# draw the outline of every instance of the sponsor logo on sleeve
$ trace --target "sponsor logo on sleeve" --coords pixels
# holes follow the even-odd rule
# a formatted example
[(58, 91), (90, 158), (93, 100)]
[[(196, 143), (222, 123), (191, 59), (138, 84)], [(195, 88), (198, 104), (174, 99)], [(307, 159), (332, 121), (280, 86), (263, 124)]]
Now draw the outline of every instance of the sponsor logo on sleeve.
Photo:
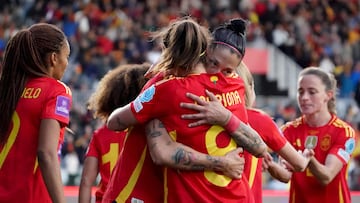
[(346, 163), (350, 160), (350, 154), (346, 151), (344, 149), (340, 148), (337, 153)]
[(62, 96), (57, 96), (56, 104), (55, 109), (55, 114), (58, 115), (66, 117), (69, 117), (70, 107), (70, 99), (68, 97)]
[(134, 108), (137, 113), (143, 109), (143, 103), (148, 102), (152, 100), (155, 93), (155, 87), (156, 86), (152, 85), (137, 97), (134, 101)]

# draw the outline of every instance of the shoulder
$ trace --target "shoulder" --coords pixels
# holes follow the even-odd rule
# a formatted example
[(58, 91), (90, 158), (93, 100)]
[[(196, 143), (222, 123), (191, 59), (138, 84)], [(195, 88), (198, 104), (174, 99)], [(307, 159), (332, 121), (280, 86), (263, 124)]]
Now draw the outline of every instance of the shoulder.
[(36, 78), (32, 80), (33, 83), (37, 83), (39, 85), (43, 87), (41, 88), (47, 88), (51, 90), (51, 92), (63, 92), (66, 94), (71, 96), (72, 94), (71, 90), (66, 84), (59, 80), (53, 79), (55, 78), (45, 77), (39, 77), (41, 78)]
[(281, 127), (282, 131), (290, 129), (295, 129), (304, 124), (303, 122), (303, 118), (301, 117), (296, 118), (295, 120), (287, 122)]
[(355, 131), (352, 127), (351, 125), (337, 117), (338, 116), (334, 116), (332, 120), (334, 121), (331, 122), (331, 126), (333, 126), (339, 129), (344, 131), (346, 135), (346, 137), (354, 137), (355, 135)]
[(249, 115), (253, 115), (260, 118), (271, 119), (272, 119), (266, 112), (260, 109), (249, 108), (248, 110), (247, 108), (247, 111)]

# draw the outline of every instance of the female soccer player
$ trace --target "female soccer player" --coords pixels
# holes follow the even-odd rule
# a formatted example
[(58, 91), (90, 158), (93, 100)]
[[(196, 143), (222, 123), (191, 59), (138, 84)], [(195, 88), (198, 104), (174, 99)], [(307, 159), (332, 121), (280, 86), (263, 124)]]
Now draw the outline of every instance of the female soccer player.
[[(183, 123), (179, 116), (182, 109), (179, 106), (179, 102), (184, 99), (186, 100), (185, 93), (190, 88), (205, 95), (204, 86), (220, 94), (228, 95), (228, 98), (224, 97), (224, 101), (230, 109), (235, 109), (241, 111), (235, 111), (240, 118), (246, 117), (242, 99), (239, 95), (243, 95), (243, 92), (239, 92), (239, 87), (241, 91), (241, 83), (235, 78), (226, 79), (222, 74), (200, 74), (205, 72), (203, 64), (199, 63), (204, 56), (204, 52), (207, 47), (207, 43), (206, 35), (197, 24), (192, 21), (186, 20), (172, 24), (162, 35), (165, 46), (162, 60), (158, 65), (160, 71), (165, 74), (166, 80), (151, 86), (140, 95), (131, 105), (124, 108), (120, 108), (113, 112), (109, 119), (108, 126), (113, 129), (121, 129), (126, 126), (135, 124), (137, 122), (144, 122), (156, 118), (162, 118), (165, 125), (169, 131), (175, 130), (176, 141), (190, 146), (204, 153), (216, 155), (223, 155), (227, 152), (237, 147), (235, 141), (223, 133), (223, 128), (212, 127), (198, 128), (193, 132), (186, 127), (188, 123)], [(227, 201), (235, 201), (248, 202), (251, 197), (246, 179), (233, 180), (222, 175), (210, 171), (178, 173), (176, 170), (169, 169), (166, 174), (167, 192), (165, 196), (166, 201), (212, 201), (215, 199)], [(261, 154), (266, 147), (256, 133), (255, 137), (251, 137), (250, 141), (258, 147), (251, 149), (254, 154)], [(239, 119), (234, 116), (230, 120), (230, 124), (227, 129), (231, 132), (235, 132), (241, 123)], [(175, 98), (169, 100), (164, 96), (171, 90)], [(210, 182), (212, 186), (207, 186), (203, 185), (204, 182)], [(172, 77), (171, 75), (188, 77)], [(137, 197), (134, 201), (141, 201)], [(197, 181), (196, 187), (192, 184)], [(205, 135), (207, 130), (209, 138)], [(128, 113), (133, 116), (127, 117)], [(185, 188), (192, 188), (190, 191)], [(179, 124), (174, 126), (175, 123)]]
[(353, 128), (348, 124), (340, 119), (336, 115), (335, 103), (336, 93), (336, 81), (333, 75), (328, 73), (317, 67), (308, 67), (301, 71), (298, 78), (298, 92), (297, 97), (298, 103), (302, 116), (284, 125), (282, 129), (285, 136), (296, 150), (313, 150), (315, 155), (311, 158), (308, 168), (303, 172), (292, 173), (290, 185), (290, 195), (289, 202), (302, 203), (319, 202), (338, 203), (338, 202), (351, 203), (351, 198), (349, 188), (347, 182), (347, 168), (353, 151), (355, 147), (355, 133)]
[[(101, 178), (97, 190), (95, 194), (96, 202), (100, 203), (107, 186), (112, 171), (123, 147), (123, 144), (127, 131), (114, 131), (110, 130), (104, 125), (95, 131), (89, 144), (84, 163), (79, 191), (79, 203), (91, 203), (91, 190), (97, 176), (99, 173)], [(147, 80), (144, 76), (151, 65), (147, 63), (142, 64), (133, 64), (121, 65), (108, 72), (100, 81), (95, 92), (90, 97), (88, 103), (88, 108), (94, 112), (94, 117), (99, 118), (105, 122), (112, 111), (119, 107), (124, 106), (136, 98)]]
[[(306, 167), (310, 159), (301, 155), (287, 141), (269, 115), (258, 109), (253, 108), (253, 104), (255, 100), (254, 82), (251, 74), (246, 65), (242, 62), (236, 70), (240, 77), (243, 78), (246, 89), (245, 94), (245, 101), (250, 125), (257, 131), (267, 145), (271, 150), (276, 152), (291, 164), (292, 164), (295, 171), (303, 171)], [(208, 102), (204, 101), (199, 97), (192, 94), (187, 95), (194, 100), (197, 105), (183, 102), (182, 107), (200, 111), (196, 114), (183, 115), (183, 119), (200, 119), (190, 125), (197, 126), (201, 123), (220, 123), (226, 115), (227, 111), (219, 102)], [(262, 159), (259, 159), (244, 151), (245, 157), (244, 175), (249, 179), (249, 184), (254, 195), (255, 201), (256, 203), (262, 202)], [(210, 101), (216, 101), (217, 99), (213, 94), (209, 93)], [(268, 154), (265, 158), (266, 162), (267, 163), (272, 160)]]
[(0, 90), (0, 169), (0, 198), (2, 202), (65, 202), (58, 153), (59, 147), (62, 142), (65, 128), (69, 121), (69, 113), (72, 101), (70, 89), (60, 81), (68, 64), (68, 59), (70, 52), (69, 44), (63, 32), (54, 25), (39, 23), (20, 31), (11, 38), (6, 47), (4, 55), (4, 60), (1, 67)]

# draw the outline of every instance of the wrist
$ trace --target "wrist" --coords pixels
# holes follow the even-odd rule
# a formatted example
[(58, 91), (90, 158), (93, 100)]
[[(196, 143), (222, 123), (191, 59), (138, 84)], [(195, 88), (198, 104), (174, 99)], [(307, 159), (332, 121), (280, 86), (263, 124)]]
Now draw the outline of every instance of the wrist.
[(236, 131), (239, 127), (241, 122), (235, 115), (231, 113), (231, 115), (224, 127), (224, 129), (230, 133), (232, 133)]

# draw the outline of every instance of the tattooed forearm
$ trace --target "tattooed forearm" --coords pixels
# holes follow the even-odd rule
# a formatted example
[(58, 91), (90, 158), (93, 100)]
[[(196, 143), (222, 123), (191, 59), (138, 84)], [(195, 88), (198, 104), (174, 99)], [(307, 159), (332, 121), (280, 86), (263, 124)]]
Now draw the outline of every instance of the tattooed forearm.
[(266, 150), (266, 146), (265, 144), (257, 132), (247, 125), (243, 123), (241, 123), (239, 127), (235, 132), (231, 134), (232, 137), (238, 145), (242, 147), (253, 155), (257, 157), (260, 157)]
[[(145, 130), (148, 137), (152, 137), (153, 138), (158, 137), (162, 135), (162, 131), (160, 131), (165, 129), (163, 129), (164, 127), (161, 122), (152, 122), (148, 124)], [(159, 123), (158, 125), (156, 124)]]
[(197, 156), (181, 147), (180, 147), (178, 148), (177, 148), (173, 156), (172, 157), (173, 162), (174, 160), (174, 164), (181, 168), (193, 170), (221, 170), (223, 166), (223, 163), (217, 158), (213, 157), (209, 155), (206, 155), (206, 159), (203, 164), (198, 163), (201, 162), (197, 157)]
[(203, 153), (198, 152), (191, 148), (180, 143), (175, 142), (169, 135), (166, 130), (163, 124), (159, 120), (155, 120), (147, 124), (146, 128), (147, 140), (149, 148), (150, 154), (155, 164), (169, 166), (177, 169), (186, 170), (211, 170), (222, 171), (226, 170), (226, 164), (229, 164), (229, 160), (222, 157), (213, 156)]

